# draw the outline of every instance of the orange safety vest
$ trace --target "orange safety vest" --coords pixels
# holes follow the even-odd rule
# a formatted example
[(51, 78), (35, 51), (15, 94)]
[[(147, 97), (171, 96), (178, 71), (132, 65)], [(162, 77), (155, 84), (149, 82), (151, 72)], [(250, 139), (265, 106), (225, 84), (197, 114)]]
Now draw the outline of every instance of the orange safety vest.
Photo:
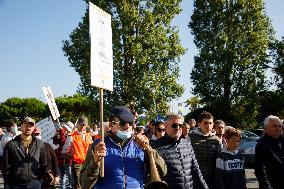
[(84, 161), (90, 144), (92, 143), (92, 138), (90, 134), (88, 133), (85, 134), (85, 140), (86, 138), (85, 142), (82, 137), (78, 132), (75, 132), (71, 135), (73, 139), (73, 162), (76, 164), (83, 164)]

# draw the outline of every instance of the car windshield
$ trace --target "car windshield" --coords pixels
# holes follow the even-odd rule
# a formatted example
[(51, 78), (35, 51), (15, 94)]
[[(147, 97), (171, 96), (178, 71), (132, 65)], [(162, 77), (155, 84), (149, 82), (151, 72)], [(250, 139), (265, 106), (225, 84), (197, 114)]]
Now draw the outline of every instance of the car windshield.
[(249, 131), (246, 130), (242, 131), (243, 138), (244, 137), (260, 137), (254, 133), (253, 133)]

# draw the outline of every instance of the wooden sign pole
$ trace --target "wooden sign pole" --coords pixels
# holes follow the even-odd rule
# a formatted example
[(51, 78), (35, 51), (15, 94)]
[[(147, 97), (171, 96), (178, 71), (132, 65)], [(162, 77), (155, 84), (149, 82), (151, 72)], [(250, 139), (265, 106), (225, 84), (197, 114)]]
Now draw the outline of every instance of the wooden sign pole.
[[(103, 88), (99, 88), (99, 92), (100, 106), (100, 127), (101, 125), (100, 132), (100, 141), (103, 142), (104, 142), (104, 132), (103, 117)], [(100, 176), (103, 177), (104, 177), (104, 157), (102, 157), (101, 161), (100, 165), (101, 163), (100, 170)]]

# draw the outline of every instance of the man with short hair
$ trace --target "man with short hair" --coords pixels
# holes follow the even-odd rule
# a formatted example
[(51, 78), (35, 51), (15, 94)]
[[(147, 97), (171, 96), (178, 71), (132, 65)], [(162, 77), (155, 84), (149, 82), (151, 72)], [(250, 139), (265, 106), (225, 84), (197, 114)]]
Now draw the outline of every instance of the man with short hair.
[(218, 140), (219, 140), (222, 145), (222, 148), (225, 143), (224, 139), (223, 138), (225, 131), (225, 129), (226, 125), (224, 121), (220, 120), (216, 120), (214, 123), (213, 128), (216, 132), (216, 136)]
[(182, 128), (182, 137), (189, 140), (190, 125), (184, 122)]
[(215, 184), (214, 180), (216, 165), (216, 159), (219, 151), (221, 151), (221, 144), (218, 139), (215, 135), (216, 133), (213, 129), (213, 117), (211, 113), (207, 112), (202, 112), (200, 115), (198, 120), (199, 126), (189, 134), (189, 137), (191, 141), (196, 157), (198, 163), (203, 176), (209, 188), (210, 189), (215, 189)]
[(2, 162), (2, 170), (4, 181), (8, 189), (40, 189), (43, 177), (47, 172), (47, 161), (45, 151), (45, 146), (43, 142), (39, 139), (31, 135), (35, 128), (35, 122), (32, 118), (28, 117), (22, 121), (21, 128), (22, 133), (6, 144), (4, 151)]
[[(117, 106), (112, 108), (109, 123), (110, 131), (107, 131), (103, 142), (96, 140), (89, 149), (80, 175), (80, 178), (82, 189), (92, 189), (90, 188), (99, 189), (112, 189), (125, 188), (140, 189), (144, 188), (145, 178), (147, 171), (144, 167), (149, 167), (149, 153), (153, 154), (154, 160), (158, 170), (161, 175), (164, 176), (167, 169), (164, 161), (155, 150), (150, 147), (148, 138), (145, 135), (139, 134), (133, 136), (133, 128), (134, 116), (128, 108), (124, 106)], [(99, 172), (101, 168), (101, 157), (104, 157), (104, 177), (99, 177)]]
[(155, 130), (155, 120), (151, 120), (148, 124), (146, 130), (145, 129), (144, 135), (150, 140), (151, 139), (153, 134), (154, 134)]
[(89, 146), (92, 142), (92, 138), (90, 134), (86, 132), (86, 128), (88, 125), (88, 121), (87, 117), (82, 116), (78, 118), (76, 126), (77, 126), (77, 130), (70, 135), (67, 139), (63, 147), (62, 154), (66, 157), (71, 157), (72, 161), (72, 173), (74, 186), (72, 187), (75, 189), (80, 189), (79, 175), (80, 175), (81, 168), (84, 162)]
[(190, 125), (190, 130), (194, 130), (196, 127), (196, 120), (194, 119), (190, 119), (188, 122), (189, 127)]
[(256, 163), (255, 168), (255, 174), (258, 180), (260, 189), (283, 189), (284, 183), (283, 179), (284, 177), (284, 142), (281, 136), (282, 125), (280, 119), (276, 116), (270, 115), (265, 119), (264, 124), (264, 134), (259, 141), (256, 146), (255, 151), (255, 159)]
[(182, 132), (183, 118), (181, 115), (176, 114), (172, 113), (172, 114), (166, 116), (165, 125), (166, 129), (166, 133), (164, 136), (153, 142), (153, 148), (156, 149), (165, 161), (167, 165), (168, 170), (166, 175), (161, 179), (166, 181), (170, 188), (181, 189), (206, 189), (208, 188), (204, 180), (200, 170), (193, 150), (190, 141), (186, 139), (181, 137)]

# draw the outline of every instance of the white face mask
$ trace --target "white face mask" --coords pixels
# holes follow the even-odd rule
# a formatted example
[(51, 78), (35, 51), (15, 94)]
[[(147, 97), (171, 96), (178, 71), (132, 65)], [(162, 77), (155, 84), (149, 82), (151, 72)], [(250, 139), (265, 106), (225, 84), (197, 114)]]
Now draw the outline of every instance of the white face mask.
[(125, 140), (131, 137), (132, 135), (132, 131), (122, 131), (118, 130), (117, 134), (115, 135), (124, 140)]
[(95, 134), (93, 135), (98, 135), (98, 131), (97, 130), (93, 132)]
[(34, 136), (37, 138), (41, 140), (41, 135), (36, 135), (38, 136)]
[(16, 134), (18, 130), (17, 126), (13, 126), (15, 127), (11, 127), (11, 132), (15, 134)]

